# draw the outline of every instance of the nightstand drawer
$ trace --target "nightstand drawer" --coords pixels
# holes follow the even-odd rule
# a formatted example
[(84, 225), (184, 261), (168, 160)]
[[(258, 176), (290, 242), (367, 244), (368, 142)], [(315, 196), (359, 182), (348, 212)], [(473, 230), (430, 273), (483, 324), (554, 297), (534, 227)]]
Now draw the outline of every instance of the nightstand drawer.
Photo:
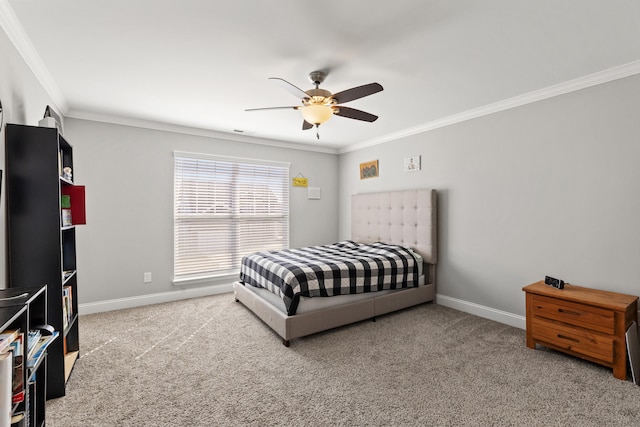
[(589, 356), (607, 363), (613, 363), (614, 359), (614, 339), (610, 336), (606, 336), (599, 333), (579, 328), (575, 328), (539, 318), (534, 318), (532, 321), (532, 334), (535, 340), (548, 343), (554, 345), (563, 349)]
[(542, 317), (608, 334), (613, 334), (615, 331), (615, 315), (613, 311), (587, 305), (565, 301), (539, 295), (532, 295), (532, 299), (533, 307), (532, 314), (537, 317)]

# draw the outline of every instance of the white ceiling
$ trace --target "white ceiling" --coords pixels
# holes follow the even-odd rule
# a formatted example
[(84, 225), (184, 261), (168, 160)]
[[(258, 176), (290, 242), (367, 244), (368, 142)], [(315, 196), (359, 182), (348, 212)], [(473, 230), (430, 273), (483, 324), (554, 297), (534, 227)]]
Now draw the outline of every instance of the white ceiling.
[[(241, 0), (237, 1), (187, 0), (2, 0), (14, 19), (13, 37), (64, 115), (110, 121), (185, 127), (200, 131), (228, 132), (237, 135), (237, 129), (252, 137), (310, 145), (337, 151), (379, 142), (478, 114), (495, 110), (574, 88), (640, 72), (640, 0), (405, 0), (391, 1), (353, 0)], [(301, 131), (302, 115), (296, 110), (245, 112), (245, 108), (297, 105), (300, 101), (267, 79), (278, 76), (305, 90), (312, 87), (307, 74), (316, 69), (329, 69), (329, 75), (321, 87), (335, 93), (370, 82), (380, 82), (385, 91), (346, 104), (380, 116), (374, 124), (336, 117), (320, 127), (320, 141), (313, 130)]]

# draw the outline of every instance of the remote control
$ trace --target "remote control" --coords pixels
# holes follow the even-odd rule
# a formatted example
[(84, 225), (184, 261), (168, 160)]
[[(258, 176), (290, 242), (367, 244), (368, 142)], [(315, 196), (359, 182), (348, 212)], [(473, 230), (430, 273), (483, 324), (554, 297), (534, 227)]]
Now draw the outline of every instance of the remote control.
[(565, 284), (563, 280), (554, 278), (549, 276), (545, 276), (545, 284), (552, 286), (558, 289), (563, 289)]

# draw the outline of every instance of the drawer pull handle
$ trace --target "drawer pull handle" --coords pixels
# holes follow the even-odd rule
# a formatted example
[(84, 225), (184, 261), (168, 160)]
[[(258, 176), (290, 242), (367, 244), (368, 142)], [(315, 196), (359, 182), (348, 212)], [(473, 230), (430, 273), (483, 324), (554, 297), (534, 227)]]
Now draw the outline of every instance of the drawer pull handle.
[(558, 310), (560, 313), (572, 315), (576, 316), (580, 316), (581, 314), (581, 313), (573, 311), (566, 310), (561, 308), (558, 309)]
[(572, 337), (567, 336), (558, 334), (557, 335), (558, 338), (570, 341), (577, 343), (581, 342), (579, 340)]

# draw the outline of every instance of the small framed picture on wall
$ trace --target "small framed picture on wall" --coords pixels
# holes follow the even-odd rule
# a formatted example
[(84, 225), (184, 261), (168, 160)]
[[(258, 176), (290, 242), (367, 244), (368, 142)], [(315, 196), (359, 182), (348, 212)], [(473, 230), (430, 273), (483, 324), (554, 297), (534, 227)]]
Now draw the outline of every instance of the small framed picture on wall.
[(360, 179), (374, 178), (379, 176), (379, 169), (378, 160), (366, 162), (360, 164)]
[(421, 157), (422, 156), (418, 155), (417, 156), (413, 156), (405, 158), (404, 161), (404, 171), (407, 172), (419, 171), (421, 168)]

